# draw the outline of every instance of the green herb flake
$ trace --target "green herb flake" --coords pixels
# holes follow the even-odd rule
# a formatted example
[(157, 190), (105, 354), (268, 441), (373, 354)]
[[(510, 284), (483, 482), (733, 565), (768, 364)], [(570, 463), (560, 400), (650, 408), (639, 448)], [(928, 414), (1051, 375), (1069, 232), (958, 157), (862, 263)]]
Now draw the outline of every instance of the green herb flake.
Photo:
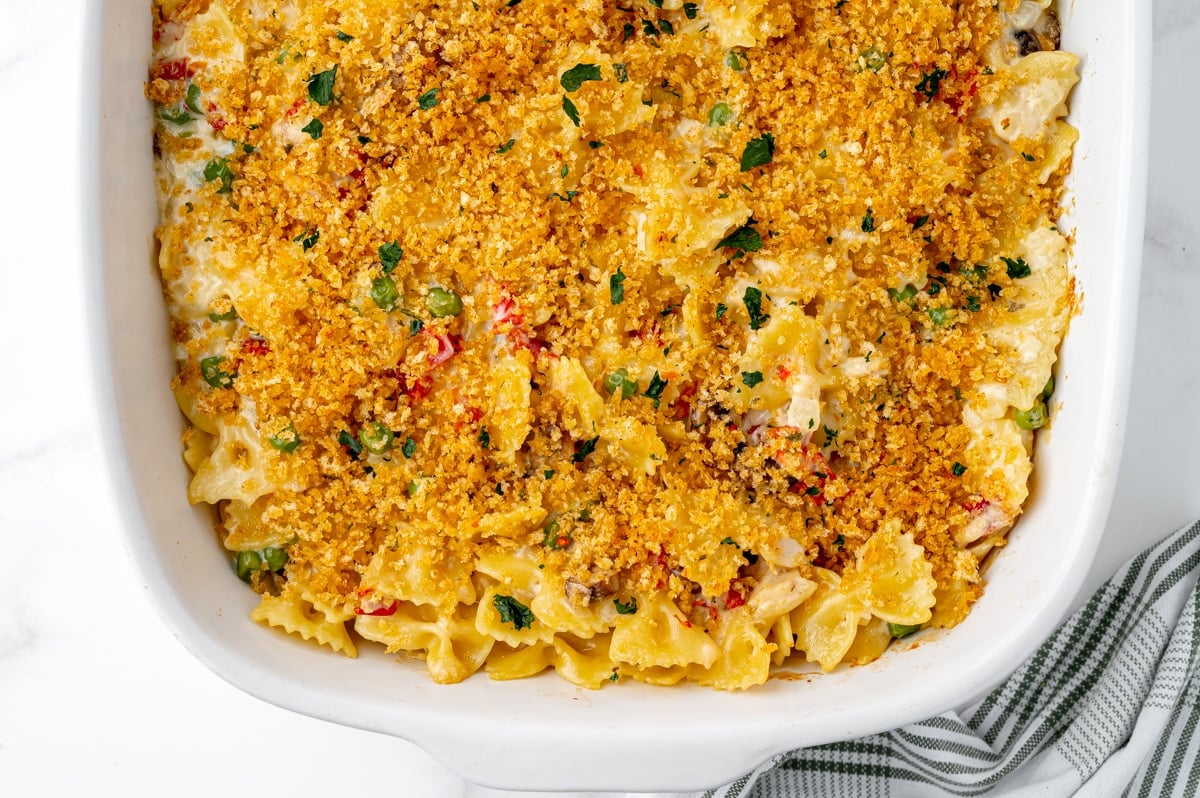
[(499, 615), (502, 622), (512, 624), (517, 631), (531, 627), (536, 618), (529, 607), (512, 597), (505, 595), (494, 595), (493, 604)]
[(1024, 160), (1028, 162), (1034, 161), (1034, 156), (1024, 152), (1021, 153)]
[(939, 92), (941, 81), (948, 76), (948, 72), (940, 68), (935, 68), (932, 72), (923, 74), (921, 79), (915, 87), (916, 91), (925, 95), (926, 101), (932, 100)]
[(658, 26), (661, 32), (670, 35), (674, 35), (675, 31), (671, 22), (666, 19), (660, 19), (658, 22)]
[(624, 83), (628, 81), (628, 74), (627, 65), (623, 63), (615, 63), (612, 65), (614, 74), (618, 83)]
[(620, 305), (624, 300), (624, 284), (626, 277), (619, 266), (617, 272), (610, 276), (609, 284), (610, 292), (610, 303), (613, 305)]
[(619, 615), (629, 615), (636, 614), (638, 609), (638, 605), (636, 597), (631, 597), (628, 603), (623, 603), (618, 599), (613, 599), (616, 610)]
[(589, 455), (593, 453), (599, 440), (599, 435), (585, 441), (575, 443), (575, 451), (572, 457), (572, 462), (577, 463), (583, 463)]
[(818, 153), (818, 157), (821, 159), (827, 159), (828, 155), (827, 150), (823, 149)]
[(698, 11), (698, 5), (695, 3), (688, 2), (683, 4), (683, 9), (687, 19), (692, 20), (696, 18)]
[(578, 91), (584, 82), (593, 81), (603, 81), (599, 65), (587, 63), (579, 63), (564, 72), (560, 78), (560, 83), (565, 91), (570, 92)]
[[(342, 430), (339, 434), (337, 439), (338, 443), (346, 449), (351, 459), (357, 461), (361, 455), (363, 450), (362, 444), (347, 430)], [(409, 494), (412, 495), (411, 489)]]
[(967, 467), (958, 462), (954, 462), (951, 470), (953, 475), (956, 477), (960, 477), (967, 472)]
[(659, 36), (659, 31), (652, 21), (643, 18), (641, 21), (643, 33), (648, 36)]
[(762, 382), (764, 378), (760, 371), (748, 372), (742, 371), (741, 375), (743, 383), (749, 388), (753, 388)]
[(966, 306), (969, 311), (975, 313), (981, 310), (980, 298), (977, 296), (968, 296)]
[(719, 320), (725, 315), (728, 309), (724, 303), (717, 303), (715, 310), (715, 318)]
[(950, 309), (947, 307), (935, 307), (933, 308), (928, 308), (927, 312), (932, 322), (935, 327), (941, 327), (947, 322)]
[(208, 317), (211, 322), (215, 323), (235, 321), (239, 318), (236, 309), (231, 308), (228, 312), (218, 314), (215, 312), (209, 313)]
[(1019, 257), (1016, 260), (1005, 257), (1000, 258), (1005, 264), (1008, 277), (1012, 279), (1022, 279), (1031, 276), (1031, 269), (1024, 259)]
[(309, 99), (321, 106), (327, 106), (336, 100), (333, 92), (338, 68), (336, 64), (329, 70), (314, 74), (307, 79), (307, 88)]
[(605, 146), (603, 141), (592, 140), (588, 142), (588, 146), (593, 150), (601, 148)]
[(318, 242), (320, 237), (320, 233), (318, 229), (314, 227), (306, 227), (304, 231), (293, 239), (293, 241), (302, 245), (302, 251), (306, 252), (312, 249)]
[(409, 435), (401, 446), (401, 452), (405, 459), (412, 459), (416, 452), (416, 441)]
[(496, 151), (497, 154), (504, 154), (510, 151), (513, 147), (515, 143), (515, 139), (509, 139), (508, 141), (499, 147)]
[(421, 110), (430, 110), (439, 104), (438, 96), (439, 88), (435, 87), (430, 89), (418, 96), (417, 100), (418, 106)]
[(490, 93), (486, 93), (475, 99), (475, 103), (478, 104), (486, 103), (491, 101), (491, 97)]
[(403, 256), (403, 249), (398, 245), (398, 241), (394, 241), (381, 245), (378, 249), (378, 253), (382, 267), (382, 271), (386, 274), (390, 274), (396, 268)]
[(774, 136), (768, 132), (757, 138), (750, 140), (746, 145), (740, 160), (740, 172), (746, 172), (769, 163), (772, 161), (775, 150)]
[(581, 126), (581, 119), (577, 108), (567, 95), (564, 95), (562, 99), (562, 109), (577, 128)]
[(876, 228), (876, 224), (872, 209), (868, 208), (861, 222), (861, 230), (865, 233), (872, 233)]
[(232, 192), (232, 183), (236, 176), (229, 166), (226, 157), (212, 159), (206, 163), (203, 174), (207, 182), (219, 181), (220, 185), (217, 194), (228, 194)]
[(336, 36), (339, 41), (346, 42), (353, 41), (354, 37), (340, 30), (336, 33)]
[(744, 56), (733, 50), (731, 50), (726, 53), (725, 63), (729, 68), (736, 72), (741, 72), (745, 70), (747, 62)]
[(556, 473), (556, 471), (552, 469), (546, 469), (543, 473), (544, 479), (548, 481), (554, 477)]
[(769, 321), (770, 316), (762, 311), (762, 305), (763, 295), (761, 290), (752, 286), (748, 286), (745, 290), (743, 297), (743, 302), (747, 310), (751, 329), (756, 330), (761, 329)]
[(738, 228), (717, 243), (715, 250), (726, 248), (737, 250), (739, 256), (746, 252), (757, 251), (761, 249), (763, 245), (762, 237), (753, 226), (755, 221), (752, 217), (746, 224)]
[(477, 439), (483, 449), (486, 450), (490, 448), (491, 441), (490, 434), (487, 427), (481, 428)]
[(323, 124), (320, 119), (314, 117), (309, 123), (302, 128), (302, 132), (309, 134), (313, 140), (317, 140), (321, 138), (323, 133)]
[(658, 408), (664, 391), (670, 381), (662, 378), (657, 370), (656, 370), (647, 389), (642, 395), (649, 398), (653, 401), (654, 408)]
[(604, 389), (608, 394), (613, 395), (620, 393), (622, 399), (629, 399), (638, 391), (638, 381), (629, 378), (628, 369), (622, 368), (615, 371), (606, 378), (603, 384)]
[(917, 230), (921, 228), (927, 224), (930, 218), (930, 215), (923, 215), (918, 217), (913, 221), (912, 226), (912, 230)]

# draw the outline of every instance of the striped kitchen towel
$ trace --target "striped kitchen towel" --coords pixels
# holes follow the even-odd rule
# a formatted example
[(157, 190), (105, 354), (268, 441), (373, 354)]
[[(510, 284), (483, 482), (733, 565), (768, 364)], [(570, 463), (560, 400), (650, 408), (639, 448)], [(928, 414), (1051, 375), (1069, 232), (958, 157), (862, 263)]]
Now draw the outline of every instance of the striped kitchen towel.
[(949, 712), (896, 730), (846, 742), (793, 751), (778, 756), (730, 785), (704, 793), (704, 798), (901, 798), (907, 796), (1132, 796), (1157, 798), (1200, 795), (1200, 599), (1196, 587), (1200, 570), (1200, 520), (1140, 554), (1127, 564), (996, 690), (962, 713)]

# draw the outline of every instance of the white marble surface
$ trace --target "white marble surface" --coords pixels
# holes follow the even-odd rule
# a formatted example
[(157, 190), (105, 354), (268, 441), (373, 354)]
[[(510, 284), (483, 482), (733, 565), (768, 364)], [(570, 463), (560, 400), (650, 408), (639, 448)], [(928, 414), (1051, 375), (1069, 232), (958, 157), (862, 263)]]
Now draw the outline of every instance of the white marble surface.
[[(175, 796), (248, 794), (264, 788), (295, 795), (333, 794), (348, 780), (379, 795), (447, 797), (478, 794), (418, 749), (402, 741), (319, 722), (266, 705), (221, 682), (190, 656), (153, 615), (123, 549), (114, 505), (102, 471), (86, 356), (82, 276), (91, 256), (81, 250), (77, 141), (84, 4), (81, 0), (0, 0), (0, 150), (6, 154), (0, 192), (0, 337), (8, 342), (0, 359), (0, 755), (0, 795), (141, 794), (164, 791)], [(1132, 553), (1200, 514), (1200, 213), (1192, 196), (1200, 175), (1200, 150), (1193, 141), (1200, 124), (1200, 96), (1194, 75), (1195, 54), (1200, 51), (1200, 4), (1195, 0), (1155, 0), (1154, 105), (1146, 251), (1129, 433), (1119, 492), (1090, 586), (1095, 586)]]

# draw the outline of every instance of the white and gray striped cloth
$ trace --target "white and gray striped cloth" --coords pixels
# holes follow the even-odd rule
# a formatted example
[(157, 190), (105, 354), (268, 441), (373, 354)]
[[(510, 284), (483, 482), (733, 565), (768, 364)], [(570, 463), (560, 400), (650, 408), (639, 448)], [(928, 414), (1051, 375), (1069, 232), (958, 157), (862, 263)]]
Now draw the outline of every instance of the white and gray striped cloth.
[(999, 687), (976, 705), (878, 735), (781, 754), (730, 785), (702, 794), (707, 798), (900, 798), (907, 796), (1070, 796), (1157, 798), (1200, 795), (1200, 594), (1200, 520), (1140, 554), (1127, 564)]

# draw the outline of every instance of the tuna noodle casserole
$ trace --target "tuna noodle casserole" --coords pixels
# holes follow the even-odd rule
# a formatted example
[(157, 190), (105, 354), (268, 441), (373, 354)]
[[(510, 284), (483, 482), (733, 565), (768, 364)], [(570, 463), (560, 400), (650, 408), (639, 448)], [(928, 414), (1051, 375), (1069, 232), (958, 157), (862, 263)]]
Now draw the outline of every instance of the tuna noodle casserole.
[(236, 573), (262, 596), (252, 618), (352, 657), (365, 639), (424, 660), (436, 682), (458, 682), (480, 669), (497, 680), (527, 677), (548, 668), (590, 689), (628, 678), (664, 685), (689, 680), (726, 690), (753, 687), (787, 662), (866, 663), (918, 628), (955, 626), (981, 593), (980, 561), (1003, 542), (1027, 497), (1035, 429), (1047, 423), (1052, 368), (1073, 304), (1065, 238), (1055, 225), (1076, 132), (1063, 119), (1079, 59), (1058, 49), (1057, 20), (1045, 2), (858, 0), (373, 1), (158, 0), (148, 96), (155, 105), (162, 274), (180, 369), (173, 389), (190, 424), (183, 438), (192, 502), (212, 504)]

